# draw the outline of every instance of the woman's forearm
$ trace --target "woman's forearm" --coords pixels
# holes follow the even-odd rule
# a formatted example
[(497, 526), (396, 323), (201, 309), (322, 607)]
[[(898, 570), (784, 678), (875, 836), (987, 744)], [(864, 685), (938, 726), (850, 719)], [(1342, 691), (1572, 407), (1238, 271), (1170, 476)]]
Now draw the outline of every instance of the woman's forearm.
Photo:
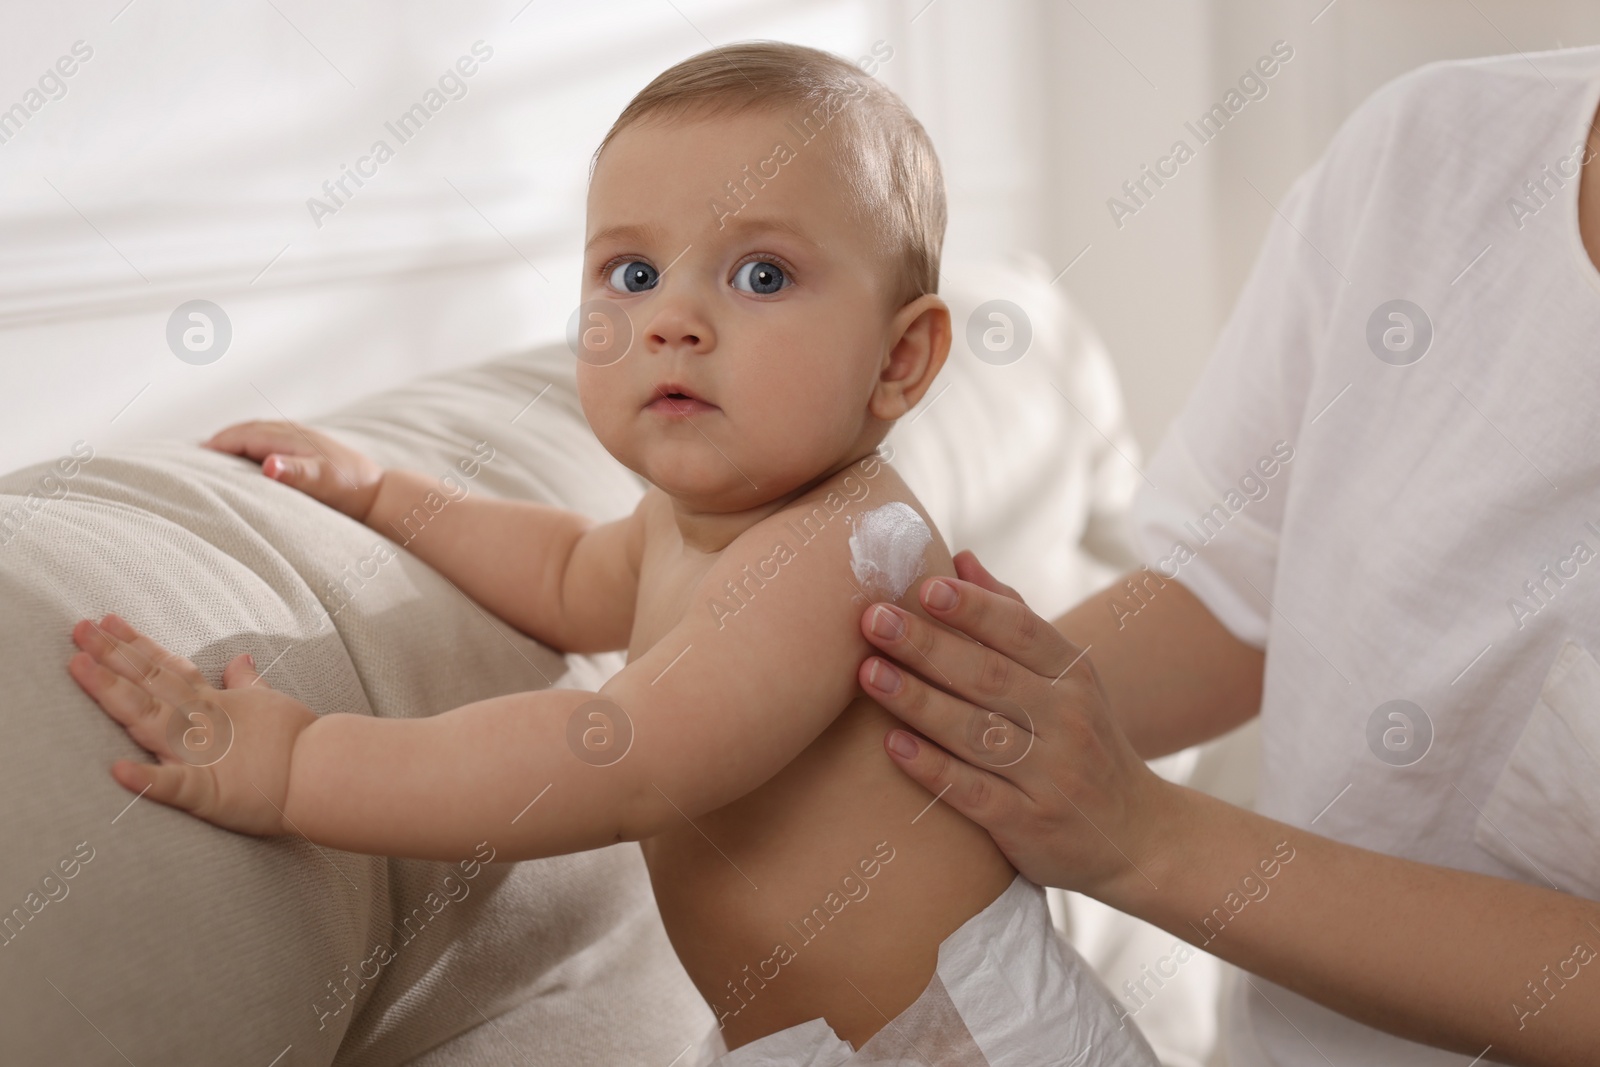
[(1053, 621), (1056, 630), (1087, 653), (1106, 691), (1111, 712), (1141, 757), (1151, 759), (1221, 735), (1257, 714), (1260, 704), (1264, 653), (1234, 637), (1189, 590), (1176, 580), (1164, 580), (1143, 569), (1127, 574)]
[[(1129, 868), (1113, 904), (1251, 972), (1376, 1028), (1475, 1056), (1534, 1065), (1600, 1061), (1600, 905), (1553, 890), (1392, 857), (1308, 833), (1181, 787), (1170, 787), (1177, 803), (1150, 824), (1162, 827), (1160, 850), (1141, 874)], [(1236, 639), (1186, 587), (1136, 570), (1055, 620), (1055, 629), (1090, 653), (1114, 716), (1141, 756), (1152, 758), (1222, 734), (1258, 712), (1264, 653)]]
[(1153, 923), (1225, 960), (1369, 1025), (1417, 1041), (1508, 1063), (1564, 1065), (1600, 1062), (1600, 904), (1549, 889), (1411, 861), (1339, 843), (1235, 807), (1184, 787), (1166, 785), (1162, 811), (1151, 814), (1152, 840), (1130, 854), (1139, 860), (1096, 895), (1109, 904)]

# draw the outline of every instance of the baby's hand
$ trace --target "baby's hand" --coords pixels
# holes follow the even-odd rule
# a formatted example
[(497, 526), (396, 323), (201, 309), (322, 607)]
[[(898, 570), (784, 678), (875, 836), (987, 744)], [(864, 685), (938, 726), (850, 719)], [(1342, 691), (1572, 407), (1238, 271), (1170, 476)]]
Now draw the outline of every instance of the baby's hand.
[(129, 790), (181, 809), (224, 828), (256, 835), (276, 835), (294, 832), (285, 815), (292, 755), (297, 737), (318, 718), (311, 709), (262, 683), (248, 655), (237, 656), (224, 671), (225, 690), (212, 688), (191, 662), (164, 649), (113, 614), (96, 623), (83, 619), (73, 628), (73, 640), (83, 651), (71, 657), (67, 668), (75, 680), (139, 744), (159, 758), (159, 766), (122, 759), (111, 765), (112, 777)]
[(201, 444), (205, 447), (231, 454), (245, 456), (260, 462), (265, 475), (299, 490), (363, 523), (377, 498), (384, 471), (376, 462), (321, 433), (284, 421), (252, 421), (229, 426)]

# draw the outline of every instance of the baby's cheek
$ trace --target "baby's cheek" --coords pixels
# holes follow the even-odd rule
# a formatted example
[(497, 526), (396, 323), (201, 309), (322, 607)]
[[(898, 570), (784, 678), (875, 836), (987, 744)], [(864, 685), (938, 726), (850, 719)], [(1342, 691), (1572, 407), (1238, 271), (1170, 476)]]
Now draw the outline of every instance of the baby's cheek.
[(595, 367), (579, 361), (576, 370), (576, 381), (578, 397), (584, 414), (592, 423), (598, 420), (614, 420), (621, 404), (637, 390), (619, 363), (604, 367)]
[(613, 454), (628, 447), (628, 426), (625, 418), (627, 401), (634, 393), (625, 383), (606, 373), (609, 368), (599, 369), (580, 366), (577, 372), (578, 395), (584, 416), (596, 438)]
[(760, 411), (767, 433), (780, 440), (792, 440), (798, 445), (827, 435), (849, 404), (847, 391), (837, 379), (813, 367), (797, 364), (781, 372), (765, 375), (752, 392), (752, 408)]

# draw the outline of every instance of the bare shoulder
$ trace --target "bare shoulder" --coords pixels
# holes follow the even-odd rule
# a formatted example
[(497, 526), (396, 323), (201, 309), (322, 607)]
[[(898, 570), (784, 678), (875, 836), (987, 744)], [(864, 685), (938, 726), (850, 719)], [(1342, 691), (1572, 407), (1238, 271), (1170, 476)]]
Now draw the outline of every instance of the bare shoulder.
[(638, 821), (640, 836), (683, 818), (674, 807), (656, 811), (649, 806), (664, 794), (688, 813), (712, 811), (751, 791), (787, 765), (862, 695), (857, 668), (871, 649), (861, 630), (861, 614), (870, 601), (897, 598), (881, 592), (883, 582), (904, 583), (905, 609), (915, 611), (918, 579), (932, 573), (953, 573), (943, 542), (902, 480), (879, 457), (869, 456), (827, 478), (736, 536), (704, 571), (672, 594), (682, 613), (599, 690), (602, 697), (625, 709), (635, 738), (628, 762), (651, 818)]
[(875, 452), (828, 478), (736, 538), (707, 577), (702, 589), (719, 630), (729, 617), (745, 613), (774, 584), (797, 586), (793, 596), (815, 615), (853, 619), (867, 603), (880, 600), (901, 603), (916, 611), (916, 588), (925, 576), (955, 574), (948, 549), (922, 504), (888, 463)]

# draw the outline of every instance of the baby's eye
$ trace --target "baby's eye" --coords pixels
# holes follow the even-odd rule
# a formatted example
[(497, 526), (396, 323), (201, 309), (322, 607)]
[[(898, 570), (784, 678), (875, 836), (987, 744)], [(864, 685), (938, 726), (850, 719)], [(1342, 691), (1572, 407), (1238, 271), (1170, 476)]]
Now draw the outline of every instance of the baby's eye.
[(781, 267), (769, 261), (755, 260), (742, 265), (737, 271), (733, 280), (735, 287), (745, 291), (760, 294), (769, 294), (777, 292), (790, 283)]
[(615, 289), (628, 292), (641, 292), (654, 288), (659, 278), (659, 274), (652, 266), (642, 261), (631, 261), (619, 265), (610, 273), (609, 284)]

